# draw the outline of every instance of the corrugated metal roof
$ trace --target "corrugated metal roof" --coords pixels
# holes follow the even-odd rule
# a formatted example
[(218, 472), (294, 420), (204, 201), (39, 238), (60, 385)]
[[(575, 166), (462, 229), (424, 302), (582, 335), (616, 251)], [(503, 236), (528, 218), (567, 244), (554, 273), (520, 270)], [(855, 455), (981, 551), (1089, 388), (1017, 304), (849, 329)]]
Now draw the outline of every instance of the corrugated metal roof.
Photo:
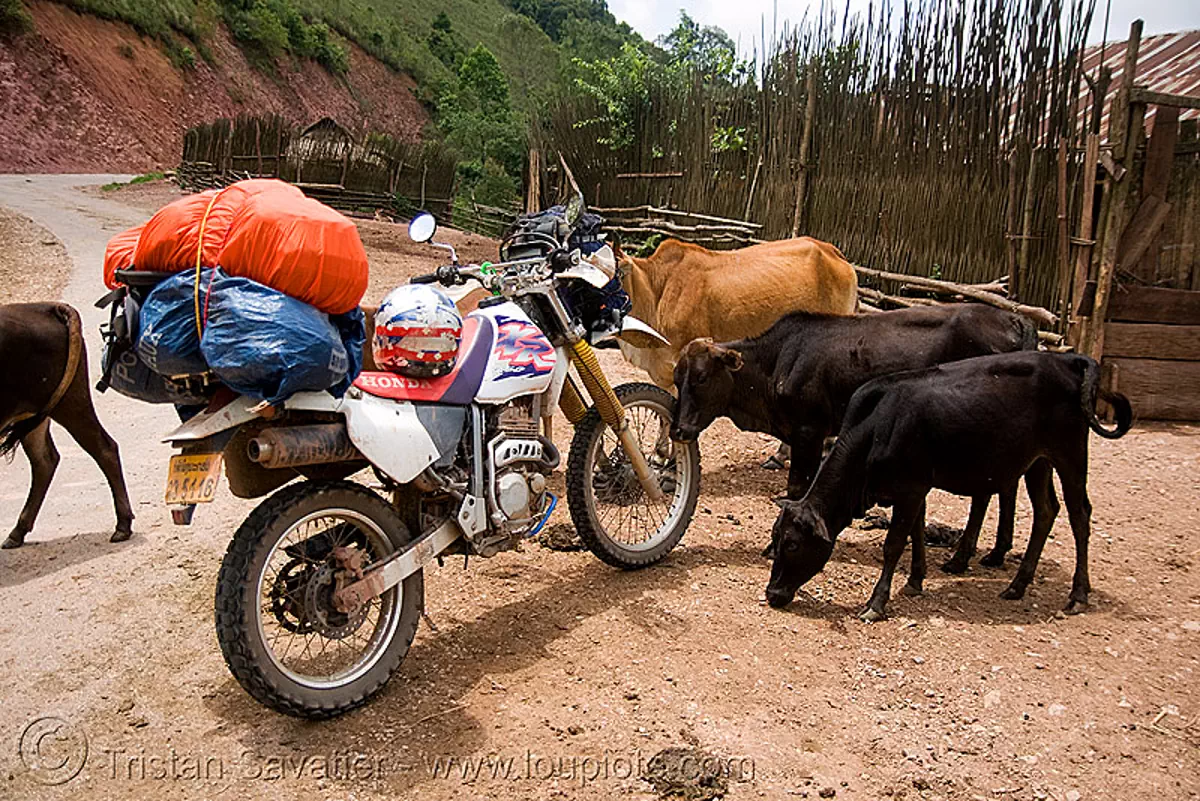
[[(1200, 29), (1143, 37), (1140, 45), (1135, 85), (1155, 91), (1194, 96), (1200, 96)], [(1102, 136), (1107, 136), (1109, 111), (1122, 77), (1127, 41), (1121, 40), (1088, 47), (1084, 53), (1084, 73), (1095, 77), (1103, 55), (1103, 64), (1112, 70), (1112, 82), (1106, 97), (1101, 129)], [(1181, 109), (1180, 119), (1200, 118), (1200, 109)], [(1090, 113), (1090, 94), (1085, 90), (1082, 95), (1086, 108), (1082, 111), (1085, 120)], [(1150, 106), (1146, 113), (1147, 130), (1151, 129), (1156, 107)]]

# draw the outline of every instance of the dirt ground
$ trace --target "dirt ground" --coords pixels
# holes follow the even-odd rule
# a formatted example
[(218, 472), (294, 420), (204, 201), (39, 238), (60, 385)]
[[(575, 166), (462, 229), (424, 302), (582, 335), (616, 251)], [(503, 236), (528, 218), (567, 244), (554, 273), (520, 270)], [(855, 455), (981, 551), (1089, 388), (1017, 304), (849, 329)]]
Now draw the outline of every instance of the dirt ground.
[(0, 207), (0, 297), (0, 302), (28, 302), (58, 298), (71, 272), (72, 264), (64, 246), (50, 231), (24, 216)]
[[(1092, 438), (1092, 609), (1083, 616), (1062, 618), (1073, 562), (1072, 536), (1062, 513), (1025, 601), (999, 600), (1016, 564), (949, 577), (933, 569), (922, 598), (893, 597), (887, 621), (867, 626), (856, 618), (879, 571), (882, 530), (847, 530), (828, 567), (786, 611), (772, 610), (761, 601), (770, 566), (758, 554), (766, 543), (785, 476), (758, 469), (775, 444), (721, 420), (701, 437), (703, 484), (700, 507), (680, 547), (658, 566), (632, 574), (612, 570), (585, 551), (555, 551), (534, 543), (490, 560), (451, 560), (426, 572), (426, 620), (400, 673), (368, 707), (334, 721), (309, 724), (268, 713), (245, 694), (225, 669), (213, 634), (212, 602), (216, 573), (231, 532), (253, 505), (222, 495), (187, 528), (174, 528), (160, 502), (168, 449), (155, 441), (172, 426), (170, 413), (108, 394), (99, 399), (101, 415), (121, 444), (138, 518), (130, 543), (108, 544), (113, 512), (98, 473), (77, 448), (69, 451), (26, 549), (0, 552), (0, 742), (0, 797), (13, 798), (505, 799), (654, 799), (679, 787), (642, 780), (653, 756), (667, 749), (692, 749), (721, 758), (711, 782), (675, 797), (893, 799), (1180, 799), (1200, 797), (1200, 708), (1198, 704), (1200, 427), (1145, 423), (1115, 443)], [(145, 215), (124, 191), (101, 198), (49, 181), (31, 197), (0, 177), (0, 203), (33, 218), (63, 239), (76, 267), (65, 298), (79, 305), (98, 294), (103, 235)], [(362, 225), (373, 263), (371, 295), (439, 263), (441, 253), (404, 243), (402, 226)], [(14, 520), (28, 484), (20, 458), (0, 468), (0, 521)], [(38, 767), (79, 772), (59, 786), (40, 785), (27, 765), (35, 742), (48, 751)], [(968, 502), (939, 494), (930, 498), (930, 518), (961, 525)], [(610, 350), (601, 356), (614, 381), (642, 380)], [(1023, 497), (1017, 519), (1017, 549), (1023, 547), (1032, 517)], [(487, 256), (487, 241), (463, 236), (463, 255)], [(554, 519), (560, 534), (570, 526), (564, 509)], [(565, 449), (569, 431), (559, 424), (556, 439)], [(994, 509), (983, 541), (990, 547)]]

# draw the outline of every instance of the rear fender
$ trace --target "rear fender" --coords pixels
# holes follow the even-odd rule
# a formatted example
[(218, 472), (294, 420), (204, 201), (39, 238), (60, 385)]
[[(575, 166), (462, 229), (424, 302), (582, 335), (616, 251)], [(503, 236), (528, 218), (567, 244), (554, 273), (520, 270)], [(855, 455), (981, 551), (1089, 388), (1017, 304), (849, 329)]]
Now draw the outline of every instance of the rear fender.
[[(189, 419), (165, 437), (162, 441), (179, 446), (203, 440), (225, 431), (237, 428), (248, 422), (262, 417), (262, 412), (269, 408), (261, 402), (245, 396), (238, 396), (216, 409), (207, 409)], [(284, 403), (284, 408), (292, 410), (341, 413), (343, 400), (334, 398), (326, 392), (305, 392), (295, 394)]]

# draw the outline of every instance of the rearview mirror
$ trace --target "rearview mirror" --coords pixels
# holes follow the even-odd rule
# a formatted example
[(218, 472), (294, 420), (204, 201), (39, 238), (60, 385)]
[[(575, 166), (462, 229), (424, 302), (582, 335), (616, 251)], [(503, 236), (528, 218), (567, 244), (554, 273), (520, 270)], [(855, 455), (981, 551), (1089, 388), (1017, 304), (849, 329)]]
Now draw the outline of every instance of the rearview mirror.
[(427, 212), (421, 212), (411, 219), (408, 228), (408, 234), (411, 240), (415, 242), (422, 243), (430, 241), (436, 233), (437, 227), (437, 222), (433, 215)]

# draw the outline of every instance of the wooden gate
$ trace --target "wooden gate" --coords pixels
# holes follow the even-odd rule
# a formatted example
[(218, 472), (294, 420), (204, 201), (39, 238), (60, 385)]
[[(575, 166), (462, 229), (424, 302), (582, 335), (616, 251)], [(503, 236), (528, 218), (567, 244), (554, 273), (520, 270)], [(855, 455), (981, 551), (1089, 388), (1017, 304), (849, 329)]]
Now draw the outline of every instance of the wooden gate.
[[(1196, 253), (1200, 230), (1200, 150), (1195, 119), (1180, 121), (1180, 111), (1200, 109), (1200, 98), (1154, 91), (1136, 84), (1141, 20), (1132, 25), (1119, 87), (1110, 112), (1108, 144), (1097, 154), (1104, 171), (1094, 259), (1079, 259), (1071, 297), (1071, 341), (1080, 350), (1102, 361), (1107, 386), (1128, 396), (1140, 419), (1200, 420), (1200, 254)], [(1147, 140), (1144, 131), (1148, 108), (1154, 110), (1153, 131)], [(1089, 141), (1089, 164), (1092, 151), (1096, 144)]]

